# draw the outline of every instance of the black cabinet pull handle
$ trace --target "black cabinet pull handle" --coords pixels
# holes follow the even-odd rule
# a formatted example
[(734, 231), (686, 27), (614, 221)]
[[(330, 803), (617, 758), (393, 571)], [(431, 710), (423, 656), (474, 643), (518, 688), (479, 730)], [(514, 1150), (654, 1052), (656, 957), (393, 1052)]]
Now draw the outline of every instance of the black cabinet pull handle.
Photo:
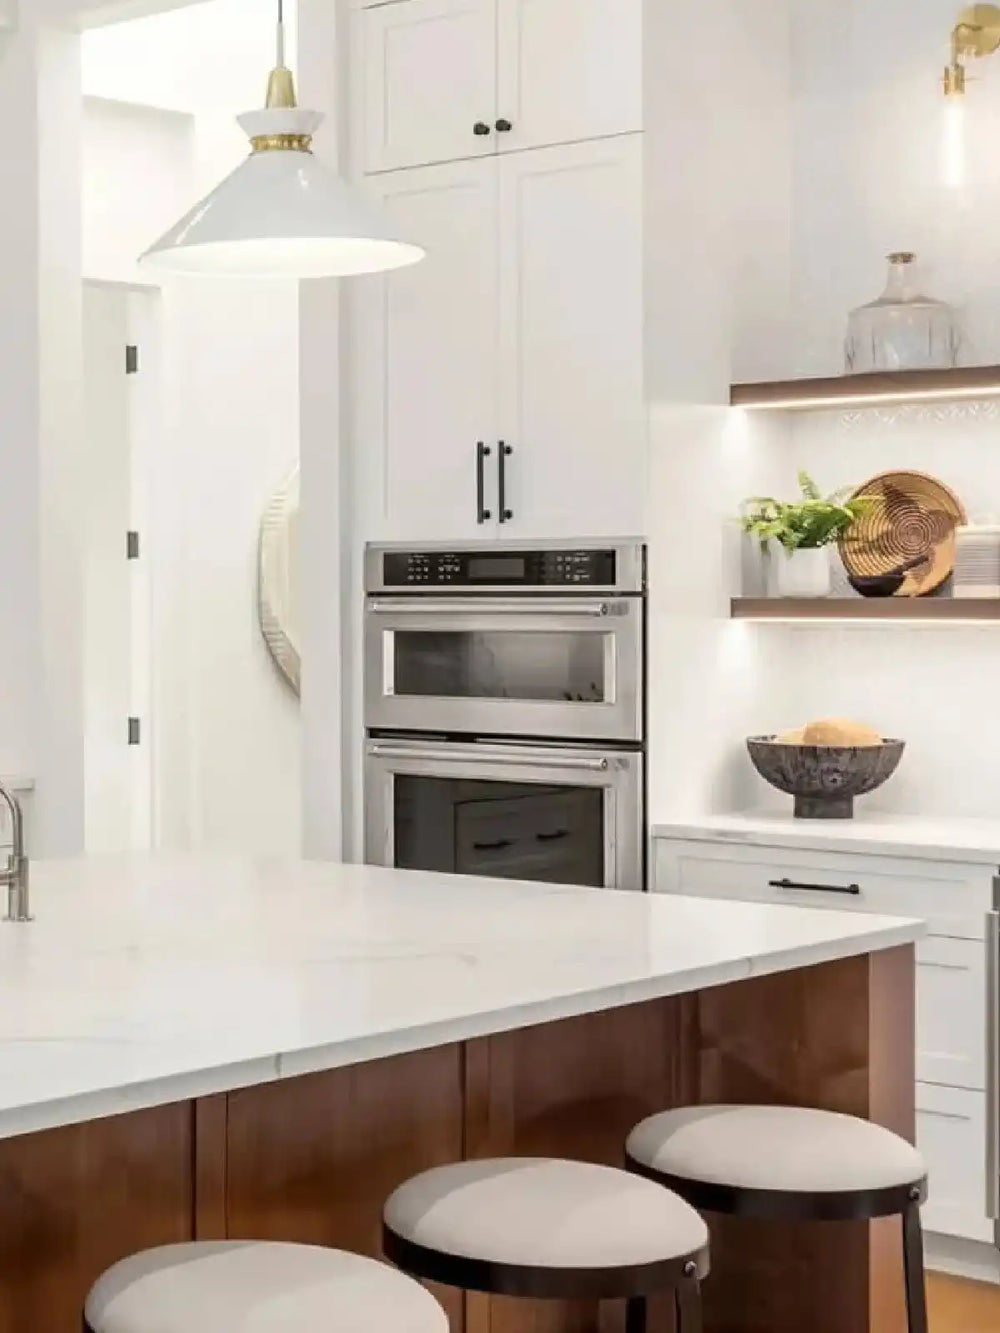
[(499, 520), (501, 524), (509, 523), (514, 517), (513, 511), (507, 506), (506, 471), (506, 460), (513, 455), (513, 447), (501, 441), (499, 445), (498, 482), (498, 496)]
[(481, 526), (492, 519), (491, 511), (485, 507), (485, 462), (491, 455), (491, 448), (480, 440), (477, 444), (476, 487), (477, 522)]
[(785, 879), (769, 881), (769, 887), (789, 891), (800, 891), (826, 893), (847, 896), (861, 896), (862, 892), (860, 885), (854, 884), (843, 886), (795, 882), (789, 879)]
[(502, 118), (497, 120), (495, 127), (498, 133), (510, 133), (513, 129), (512, 122), (504, 118)]
[(536, 834), (536, 840), (540, 843), (552, 843), (563, 840), (569, 836), (569, 831), (564, 829), (550, 833), (540, 833)]
[(491, 127), (485, 122), (480, 121), (475, 123), (473, 129), (473, 133), (478, 137), (485, 137), (491, 135)]
[(486, 851), (502, 851), (514, 846), (513, 840), (499, 840), (494, 842), (474, 842), (473, 845), (474, 850), (483, 852)]

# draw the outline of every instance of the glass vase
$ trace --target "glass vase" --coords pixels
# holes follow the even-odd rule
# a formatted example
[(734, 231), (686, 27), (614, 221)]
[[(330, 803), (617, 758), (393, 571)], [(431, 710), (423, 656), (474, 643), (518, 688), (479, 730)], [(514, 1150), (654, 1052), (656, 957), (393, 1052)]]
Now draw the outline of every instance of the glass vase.
[(878, 299), (853, 311), (850, 316), (845, 351), (846, 373), (853, 374), (947, 368), (956, 366), (962, 339), (957, 312), (948, 304), (922, 295), (916, 285), (915, 254), (899, 251), (889, 256), (889, 274), (886, 289)]

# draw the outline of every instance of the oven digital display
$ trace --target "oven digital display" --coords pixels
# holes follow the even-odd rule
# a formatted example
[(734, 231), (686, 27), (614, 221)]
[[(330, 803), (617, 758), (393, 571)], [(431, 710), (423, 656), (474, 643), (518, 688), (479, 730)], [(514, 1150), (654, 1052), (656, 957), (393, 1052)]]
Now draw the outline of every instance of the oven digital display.
[(471, 557), (468, 562), (468, 576), (471, 581), (482, 582), (503, 582), (524, 580), (526, 576), (526, 560), (521, 556), (512, 557), (491, 556), (485, 557)]

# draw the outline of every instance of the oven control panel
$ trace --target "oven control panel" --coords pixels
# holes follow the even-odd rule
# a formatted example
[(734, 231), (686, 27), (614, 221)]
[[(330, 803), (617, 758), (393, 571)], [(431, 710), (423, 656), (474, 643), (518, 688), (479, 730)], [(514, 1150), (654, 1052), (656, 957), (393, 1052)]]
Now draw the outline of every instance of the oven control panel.
[(617, 580), (617, 555), (614, 550), (578, 549), (514, 551), (510, 550), (421, 551), (394, 551), (382, 553), (384, 587), (406, 589), (431, 588), (524, 588), (528, 589), (614, 587)]

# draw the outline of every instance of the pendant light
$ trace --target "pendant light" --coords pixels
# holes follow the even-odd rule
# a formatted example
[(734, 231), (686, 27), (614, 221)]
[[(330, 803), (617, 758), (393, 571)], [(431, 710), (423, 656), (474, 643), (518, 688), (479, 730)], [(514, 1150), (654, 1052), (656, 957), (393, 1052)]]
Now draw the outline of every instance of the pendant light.
[(309, 278), (358, 275), (408, 266), (425, 258), (425, 250), (400, 238), (383, 210), (317, 160), (311, 152), (312, 137), (323, 118), (321, 114), (297, 107), (293, 72), (286, 67), (283, 0), (278, 0), (278, 59), (268, 83), (266, 108), (237, 118), (252, 144), (251, 156), (141, 257), (142, 264), (176, 274)]

